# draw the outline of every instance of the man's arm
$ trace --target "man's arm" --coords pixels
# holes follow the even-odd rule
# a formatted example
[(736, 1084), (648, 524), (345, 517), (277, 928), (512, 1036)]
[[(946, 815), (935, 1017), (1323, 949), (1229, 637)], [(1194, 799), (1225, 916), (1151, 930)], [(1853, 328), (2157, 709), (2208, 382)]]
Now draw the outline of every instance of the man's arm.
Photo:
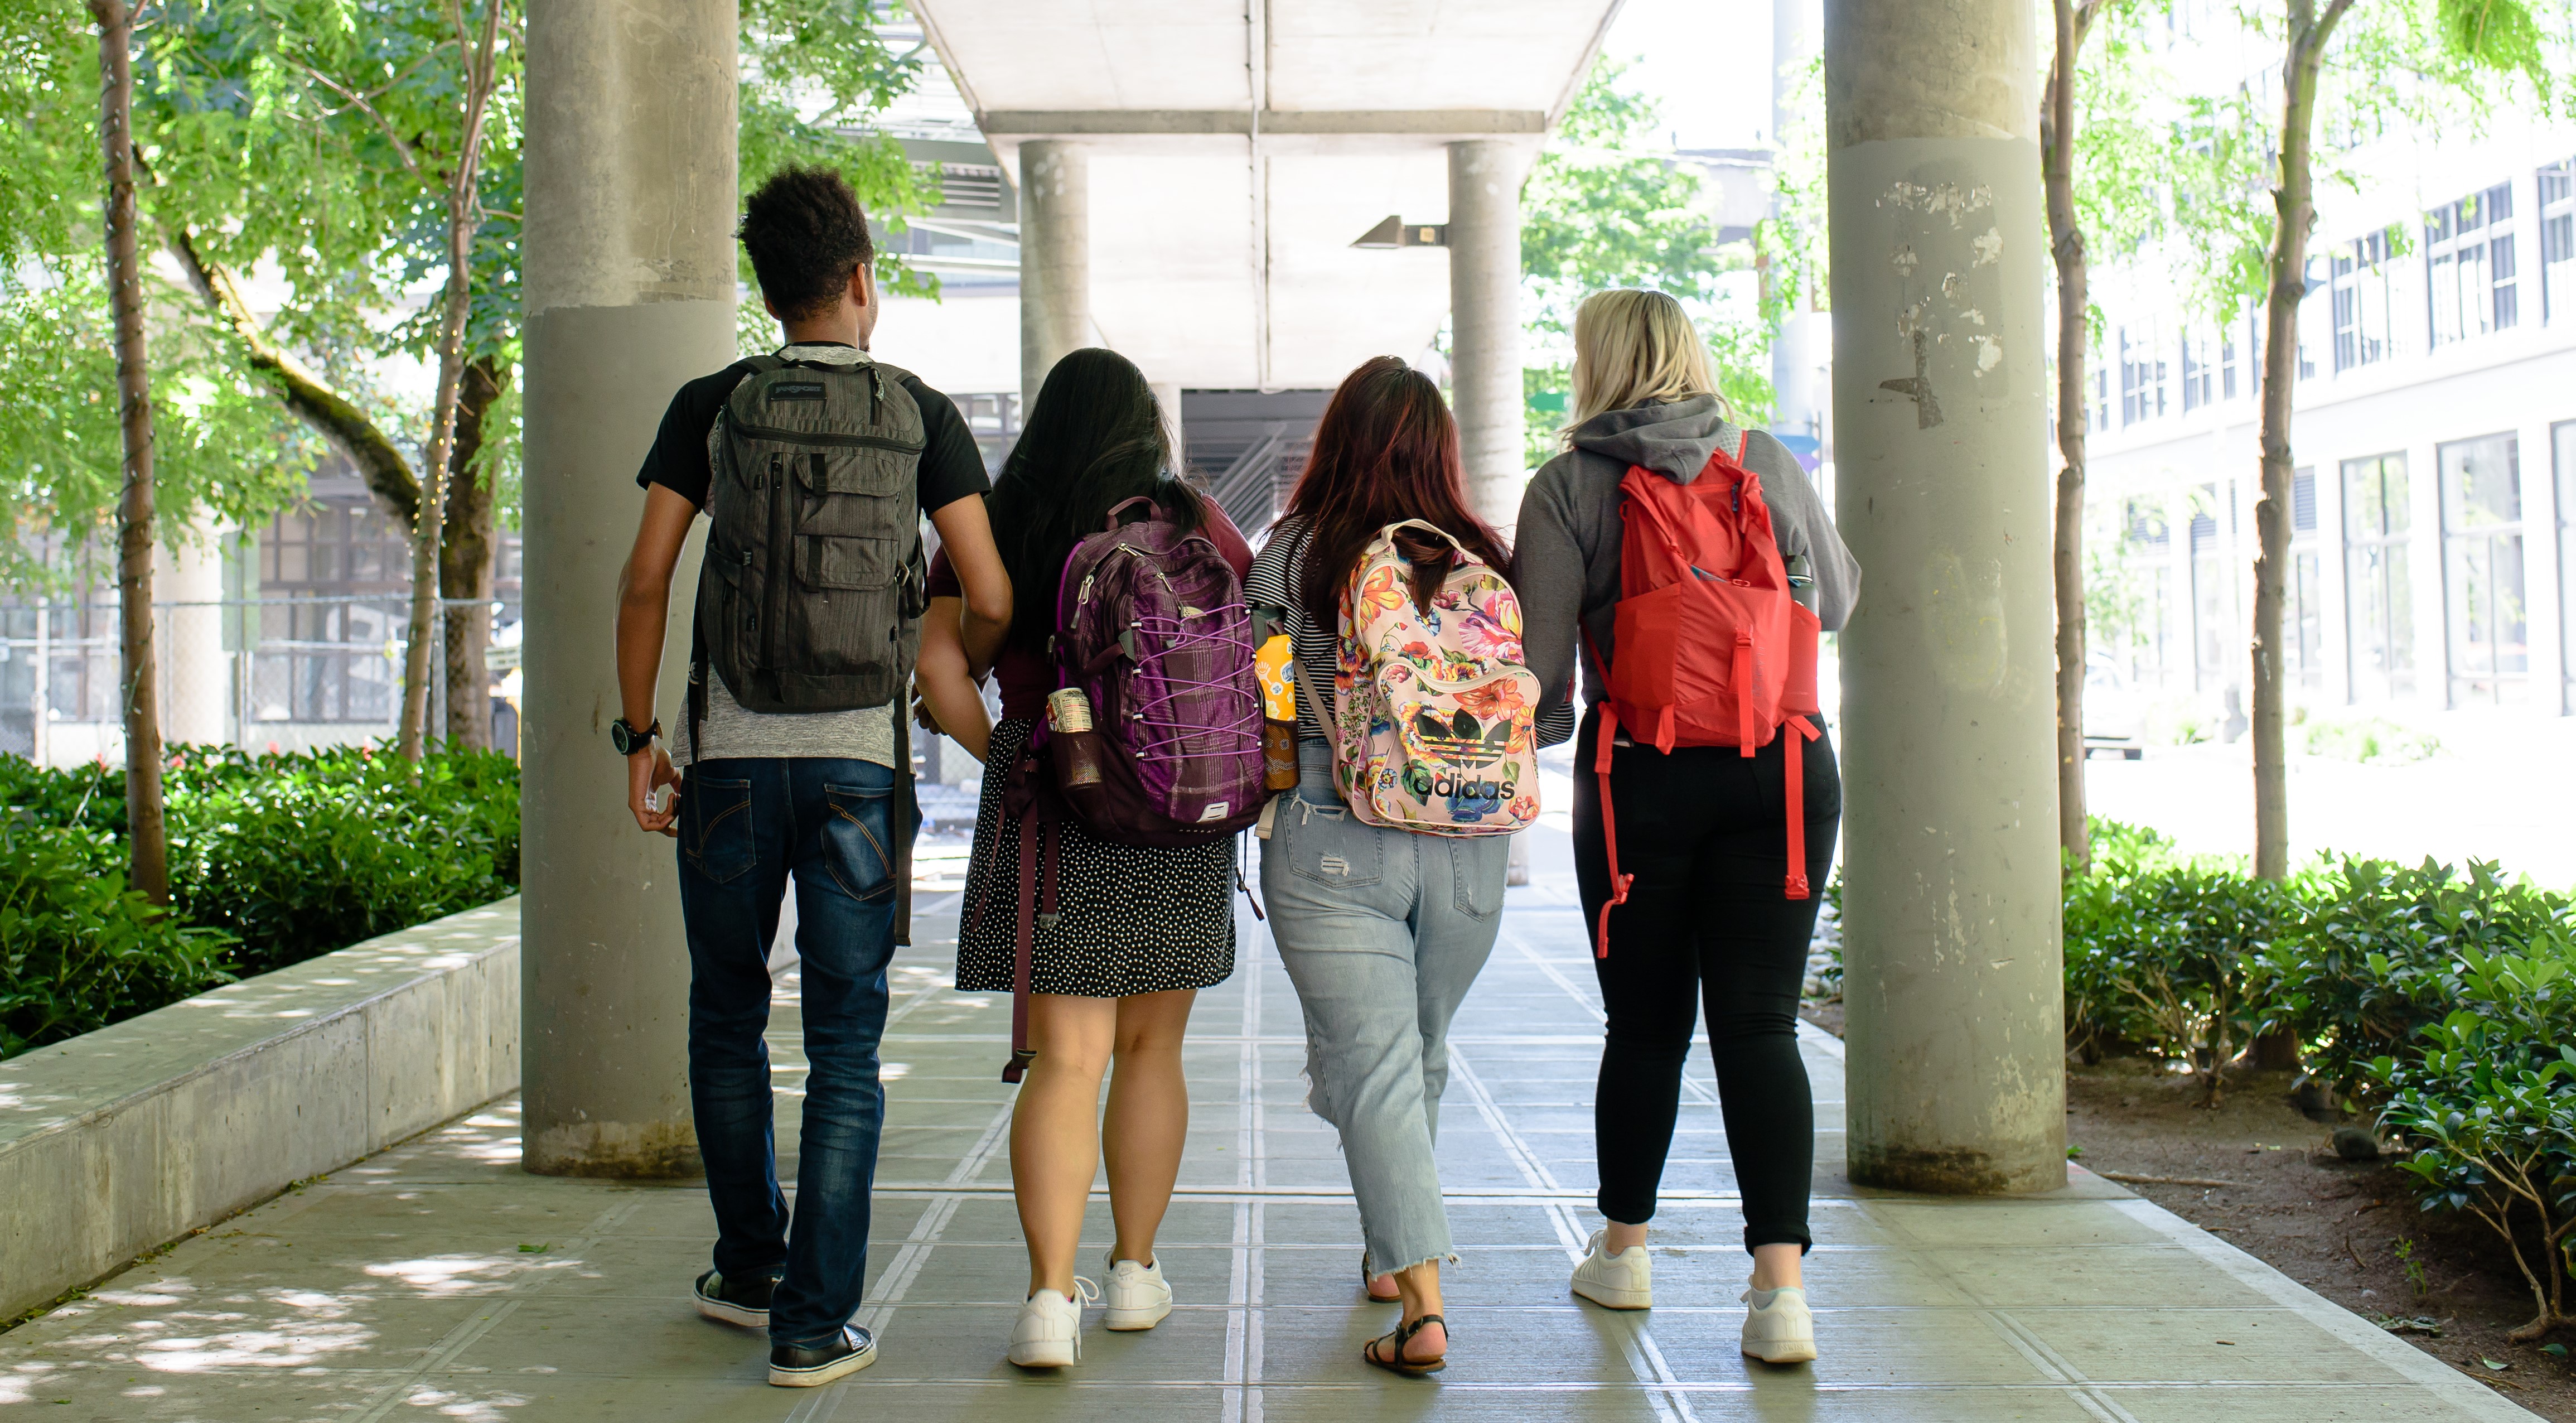
[(964, 603), (963, 642), (970, 677), (980, 682), (999, 652), (1013, 615), (1013, 591), (992, 534), (983, 496), (960, 497), (932, 511), (930, 517), (941, 538), (941, 544), (958, 579)]
[[(616, 632), (616, 659), (622, 714), (630, 726), (642, 729), (655, 721), (655, 696), (666, 632), (672, 576), (697, 509), (685, 496), (657, 483), (647, 488), (646, 504), (630, 556), (620, 575)], [(678, 782), (661, 737), (629, 756), (630, 808), (641, 829), (676, 836), (676, 802), (654, 810), (649, 799), (658, 788)]]

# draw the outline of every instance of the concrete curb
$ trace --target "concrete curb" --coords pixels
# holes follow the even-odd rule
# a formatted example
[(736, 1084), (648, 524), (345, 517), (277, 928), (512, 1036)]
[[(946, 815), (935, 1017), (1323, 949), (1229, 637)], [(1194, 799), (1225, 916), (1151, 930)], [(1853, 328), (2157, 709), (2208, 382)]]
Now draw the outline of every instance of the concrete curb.
[(236, 1212), (299, 1180), (339, 1168), (517, 1088), (520, 1074), (520, 900), (517, 896), (271, 972), (0, 1064), (0, 1315), (4, 1319), (114, 1270), (141, 1253)]

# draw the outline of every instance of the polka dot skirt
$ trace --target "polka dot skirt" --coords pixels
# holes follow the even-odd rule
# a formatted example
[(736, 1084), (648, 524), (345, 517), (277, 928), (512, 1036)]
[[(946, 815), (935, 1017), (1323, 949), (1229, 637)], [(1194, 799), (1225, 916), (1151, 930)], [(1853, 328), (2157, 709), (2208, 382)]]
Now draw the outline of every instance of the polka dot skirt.
[[(1090, 837), (1078, 824), (1059, 822), (1048, 835), (1055, 847), (1058, 924), (1038, 924), (1032, 941), (1032, 991), (1109, 999), (1146, 992), (1206, 988), (1229, 978), (1234, 968), (1234, 839), (1190, 848), (1134, 847)], [(960, 991), (1008, 992), (1014, 987), (1014, 951), (1019, 909), (1019, 824), (1007, 822), (1001, 808), (1004, 776), (998, 770), (985, 777), (963, 904), (956, 978)], [(1004, 719), (994, 729), (987, 765), (1011, 766), (1035, 729), (1028, 719)]]

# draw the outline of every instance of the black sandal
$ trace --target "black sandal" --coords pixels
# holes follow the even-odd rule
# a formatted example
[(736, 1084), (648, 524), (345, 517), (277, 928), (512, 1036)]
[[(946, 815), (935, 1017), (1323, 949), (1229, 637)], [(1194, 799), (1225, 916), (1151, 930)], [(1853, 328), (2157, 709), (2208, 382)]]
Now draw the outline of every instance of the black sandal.
[(1389, 1296), (1377, 1296), (1371, 1288), (1375, 1277), (1370, 1274), (1368, 1258), (1364, 1252), (1361, 1267), (1361, 1274), (1364, 1298), (1370, 1303), (1400, 1303), (1401, 1293)]
[[(1363, 1348), (1363, 1360), (1371, 1365), (1409, 1376), (1419, 1377), (1446, 1369), (1445, 1355), (1422, 1361), (1409, 1360), (1403, 1352), (1411, 1339), (1430, 1323), (1441, 1323), (1446, 1330), (1445, 1318), (1437, 1314), (1426, 1314), (1400, 1326), (1386, 1335), (1369, 1341)], [(1393, 1341), (1389, 1353), (1381, 1357), (1379, 1346)]]

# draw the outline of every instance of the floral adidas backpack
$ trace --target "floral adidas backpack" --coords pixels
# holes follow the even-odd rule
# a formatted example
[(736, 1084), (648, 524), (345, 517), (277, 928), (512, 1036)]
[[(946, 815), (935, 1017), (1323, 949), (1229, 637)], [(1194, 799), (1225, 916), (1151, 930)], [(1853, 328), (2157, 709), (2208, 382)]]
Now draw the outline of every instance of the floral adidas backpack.
[[(1534, 719), (1541, 686), (1523, 663), (1522, 622), (1516, 595), (1502, 575), (1433, 524), (1410, 519), (1384, 528), (1367, 544), (1347, 584), (1341, 606), (1332, 743), (1336, 787), (1360, 822), (1421, 833), (1459, 836), (1509, 834), (1534, 824), (1539, 813)], [(1455, 550), (1426, 606), (1414, 596), (1414, 561), (1401, 546), (1408, 543), (1429, 556), (1427, 545)]]

